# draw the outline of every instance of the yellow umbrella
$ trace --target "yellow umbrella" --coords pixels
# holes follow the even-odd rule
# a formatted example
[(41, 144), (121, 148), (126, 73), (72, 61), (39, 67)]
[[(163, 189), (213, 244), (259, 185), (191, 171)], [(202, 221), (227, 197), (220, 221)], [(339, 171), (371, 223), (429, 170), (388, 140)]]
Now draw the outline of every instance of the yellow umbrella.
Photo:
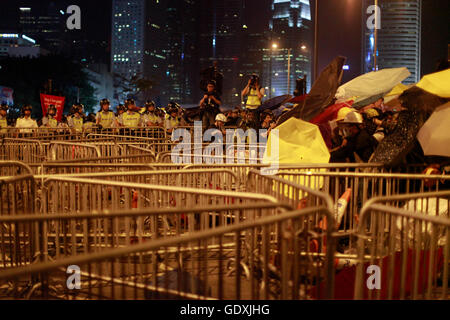
[(430, 74), (424, 76), (421, 80), (416, 86), (428, 92), (443, 98), (450, 98), (450, 68), (443, 71), (438, 72)]
[[(330, 158), (330, 154), (321, 134), (318, 126), (293, 117), (283, 123), (275, 129), (271, 131), (267, 142), (267, 146), (263, 158), (263, 163), (267, 164), (271, 164), (272, 167), (281, 165), (310, 164), (321, 164), (328, 163)], [(304, 176), (294, 182), (301, 184), (306, 184), (310, 187), (317, 189), (323, 188), (323, 178), (310, 176), (306, 180)], [(285, 189), (286, 196), (292, 197), (292, 190), (289, 194)], [(305, 196), (304, 194), (299, 197), (299, 199)]]
[(406, 90), (410, 88), (413, 85), (405, 85), (401, 83), (400, 83), (394, 87), (391, 91), (384, 96), (384, 102), (385, 104), (395, 99)]

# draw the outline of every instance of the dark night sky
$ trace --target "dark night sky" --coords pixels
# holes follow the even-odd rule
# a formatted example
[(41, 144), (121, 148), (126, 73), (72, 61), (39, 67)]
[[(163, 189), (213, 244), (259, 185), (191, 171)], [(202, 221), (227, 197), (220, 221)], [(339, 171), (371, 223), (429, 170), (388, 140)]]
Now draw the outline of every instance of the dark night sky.
[[(348, 80), (360, 73), (361, 55), (361, 36), (362, 13), (360, 0), (319, 0), (319, 70), (322, 70), (336, 55), (343, 55), (348, 58), (347, 62), (350, 66), (350, 70), (345, 73), (344, 80)], [(448, 12), (450, 0), (423, 0), (423, 33), (422, 40), (425, 50), (423, 50), (422, 68), (425, 73), (432, 72), (437, 59), (445, 57), (446, 49), (449, 42), (449, 28)], [(110, 41), (111, 17), (111, 0), (58, 0), (57, 2), (66, 6), (70, 4), (78, 4), (82, 10), (82, 32), (92, 40), (103, 40)], [(246, 12), (245, 19), (251, 32), (257, 32), (268, 27), (270, 16), (270, 6), (271, 0), (245, 0)], [(18, 6), (36, 5), (37, 1), (25, 0), (2, 0), (2, 9), (0, 13), (0, 30), (6, 31), (15, 27), (18, 21)], [(314, 9), (314, 1), (312, 0), (310, 6)], [(38, 1), (47, 3), (48, 1)]]

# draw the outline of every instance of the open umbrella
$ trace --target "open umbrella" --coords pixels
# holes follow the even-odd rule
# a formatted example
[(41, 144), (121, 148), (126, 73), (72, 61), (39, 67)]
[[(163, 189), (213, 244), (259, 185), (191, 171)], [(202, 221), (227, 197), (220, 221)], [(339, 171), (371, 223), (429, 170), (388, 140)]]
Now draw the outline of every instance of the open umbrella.
[(416, 84), (416, 86), (428, 92), (443, 98), (450, 98), (450, 68), (443, 71), (438, 72), (426, 75), (422, 78), (420, 82)]
[(271, 110), (279, 108), (282, 104), (290, 100), (292, 97), (292, 96), (288, 94), (286, 95), (278, 96), (270, 99), (264, 102), (258, 109), (258, 111), (263, 111), (268, 109)]
[[(263, 159), (264, 163), (294, 164), (299, 163), (328, 163), (329, 161), (330, 155), (320, 132), (318, 126), (302, 120), (294, 118), (291, 118), (276, 128), (278, 131), (278, 135), (274, 135), (274, 131), (271, 131), (267, 143), (267, 147)], [(273, 139), (277, 139), (279, 147), (278, 153), (271, 154), (271, 144), (274, 143)]]
[(399, 83), (411, 75), (407, 68), (403, 67), (404, 68), (389, 68), (364, 74), (344, 84), (337, 89), (336, 97), (339, 101), (348, 100), (356, 96), (359, 101), (381, 94), (387, 93)]
[(292, 117), (300, 118), (307, 121), (319, 114), (332, 103), (334, 97), (343, 75), (343, 66), (347, 58), (340, 56), (338, 56), (322, 71), (317, 79), (314, 83), (308, 95), (300, 104), (296, 106), (290, 111), (280, 116), (276, 125), (280, 125)]
[(418, 133), (417, 138), (422, 147), (425, 155), (434, 156), (443, 156), (450, 157), (450, 134), (449, 130), (450, 116), (450, 102), (437, 108), (431, 116), (425, 123)]

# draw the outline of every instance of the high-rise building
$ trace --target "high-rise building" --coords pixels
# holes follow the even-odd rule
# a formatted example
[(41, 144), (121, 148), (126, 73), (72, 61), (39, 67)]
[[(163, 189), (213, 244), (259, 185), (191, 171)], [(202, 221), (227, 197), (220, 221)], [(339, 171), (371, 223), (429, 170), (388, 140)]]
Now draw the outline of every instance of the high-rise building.
[[(379, 4), (381, 12), (381, 28), (377, 30), (378, 35), (377, 48), (377, 65), (378, 69), (402, 67), (407, 67), (412, 75), (403, 82), (408, 83), (415, 83), (420, 80), (421, 66), (421, 0), (379, 0)], [(363, 72), (369, 72), (374, 70), (375, 29), (371, 30), (367, 28), (366, 21), (369, 15), (363, 14), (364, 19), (363, 58)], [(374, 5), (373, 1), (365, 0), (363, 7), (363, 12), (365, 13), (369, 5)]]
[(272, 18), (270, 22), (271, 38), (270, 42), (265, 49), (263, 59), (265, 63), (264, 69), (263, 82), (264, 86), (268, 89), (268, 96), (273, 97), (285, 94), (292, 94), (295, 88), (295, 80), (306, 76), (308, 89), (311, 84), (311, 65), (312, 37), (313, 31), (312, 26), (310, 4), (310, 0), (272, 0)]
[(66, 21), (64, 16), (66, 7), (53, 1), (46, 5), (37, 5), (30, 7), (20, 7), (19, 24), (20, 32), (29, 36), (38, 41), (41, 45), (52, 53), (66, 53), (68, 49), (64, 38), (65, 32)]
[(214, 61), (217, 61), (219, 70), (223, 75), (222, 103), (225, 105), (240, 105), (241, 77), (238, 76), (241, 72), (241, 54), (243, 51), (243, 30), (245, 29), (244, 18), (244, 0), (200, 0), (199, 19), (199, 25), (202, 29), (199, 35), (199, 45), (198, 52), (200, 65), (200, 69), (204, 69), (212, 66)]
[[(113, 19), (111, 60), (113, 73), (128, 81), (133, 78), (149, 80), (152, 84), (140, 98), (141, 100), (152, 98), (159, 105), (165, 105), (171, 100), (181, 103), (192, 103), (195, 96), (194, 91), (199, 88), (197, 84), (196, 47), (196, 16), (198, 12), (195, 0), (184, 0), (180, 1), (170, 0), (113, 0)], [(124, 99), (124, 94), (117, 93), (117, 99)]]
[(112, 72), (120, 75), (130, 80), (133, 76), (142, 76), (144, 69), (144, 57), (145, 51), (144, 42), (144, 38), (146, 15), (145, 0), (113, 0), (112, 17), (112, 45), (111, 60)]

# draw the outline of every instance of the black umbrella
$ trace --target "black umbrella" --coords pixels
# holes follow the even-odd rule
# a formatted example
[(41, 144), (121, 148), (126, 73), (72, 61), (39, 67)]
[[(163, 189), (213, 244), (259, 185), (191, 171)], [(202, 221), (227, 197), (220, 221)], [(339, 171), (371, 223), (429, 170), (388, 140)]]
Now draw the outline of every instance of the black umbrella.
[(292, 96), (288, 94), (286, 95), (278, 96), (270, 99), (264, 102), (258, 109), (258, 111), (263, 111), (269, 109), (269, 110), (273, 110), (278, 108), (284, 103), (290, 100), (292, 97)]
[(338, 86), (339, 88), (343, 73), (343, 68), (346, 58), (341, 56), (338, 56), (324, 69), (314, 83), (306, 99), (292, 110), (280, 116), (278, 120), (277, 125), (281, 124), (292, 117), (300, 118), (306, 121), (309, 121), (319, 114), (333, 102)]
[(380, 142), (373, 155), (370, 161), (372, 163), (382, 163), (389, 166), (395, 166), (399, 165), (404, 157), (412, 151), (416, 143), (416, 137), (420, 129), (435, 109), (446, 102), (446, 100), (423, 90), (417, 87), (412, 87), (401, 94), (399, 98), (403, 107), (408, 109), (400, 112), (397, 124), (393, 132)]

